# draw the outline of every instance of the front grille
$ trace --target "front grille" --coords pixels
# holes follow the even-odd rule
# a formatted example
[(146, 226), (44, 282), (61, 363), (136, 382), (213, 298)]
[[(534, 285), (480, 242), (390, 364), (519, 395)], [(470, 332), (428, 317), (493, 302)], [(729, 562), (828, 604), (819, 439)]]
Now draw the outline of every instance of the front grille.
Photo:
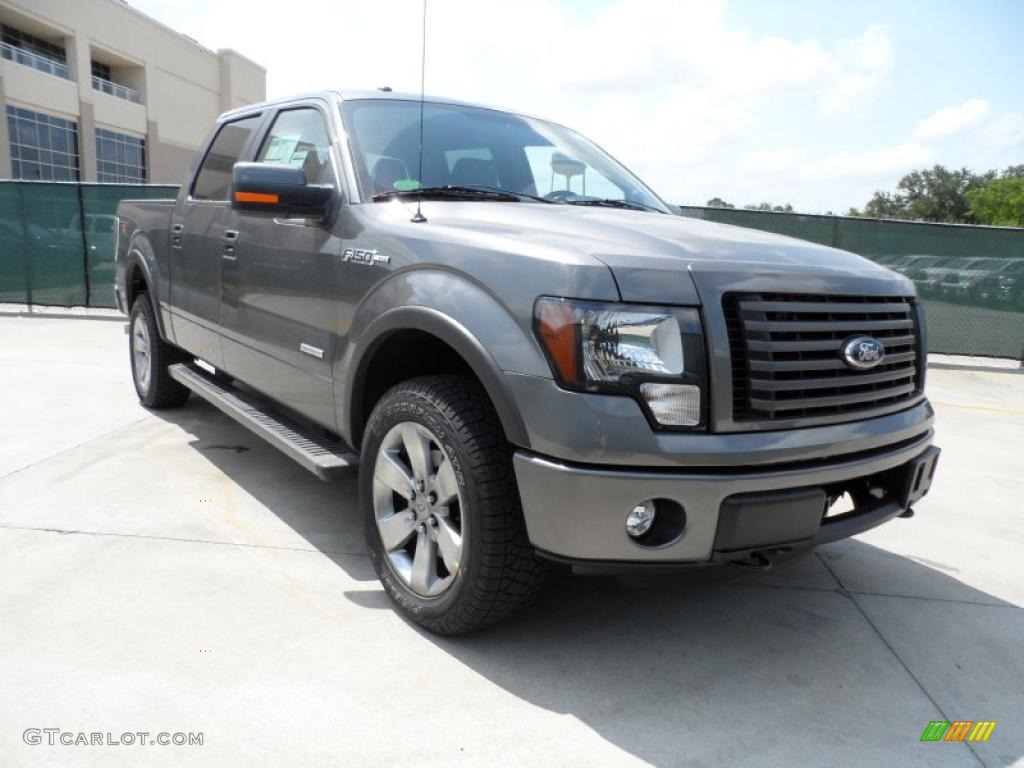
[[(771, 421), (853, 414), (860, 416), (916, 398), (921, 388), (916, 315), (912, 298), (773, 294), (727, 294), (723, 300), (731, 350), (734, 421)], [(846, 340), (859, 335), (871, 336), (885, 345), (885, 356), (880, 365), (868, 370), (852, 370), (841, 358), (840, 349)]]

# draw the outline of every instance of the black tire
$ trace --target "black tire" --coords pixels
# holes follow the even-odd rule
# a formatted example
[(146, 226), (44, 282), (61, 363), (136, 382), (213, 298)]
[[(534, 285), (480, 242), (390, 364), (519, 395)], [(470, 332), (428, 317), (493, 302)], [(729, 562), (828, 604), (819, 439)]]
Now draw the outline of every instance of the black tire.
[[(375, 406), (363, 435), (359, 490), (367, 544), (374, 567), (388, 595), (405, 616), (431, 632), (450, 636), (468, 633), (505, 619), (527, 606), (540, 591), (547, 569), (528, 541), (512, 461), (512, 447), (507, 443), (495, 410), (481, 387), (472, 378), (456, 376), (426, 376), (405, 381), (389, 390)], [(438, 597), (426, 598), (413, 591), (398, 575), (382, 543), (374, 507), (374, 465), (384, 438), (394, 426), (409, 421), (425, 426), (436, 438), (454, 467), (461, 500), (462, 557), (450, 584)]]
[[(131, 311), (129, 322), (129, 354), (133, 383), (140, 401), (146, 408), (157, 409), (173, 408), (182, 405), (188, 398), (189, 390), (171, 377), (168, 371), (170, 365), (191, 359), (184, 351), (166, 342), (160, 337), (154, 310), (148, 294), (143, 292), (136, 298)], [(138, 323), (143, 323), (148, 336), (150, 353), (148, 361), (149, 373), (148, 382), (142, 383), (143, 372), (137, 369), (137, 363), (133, 345)]]

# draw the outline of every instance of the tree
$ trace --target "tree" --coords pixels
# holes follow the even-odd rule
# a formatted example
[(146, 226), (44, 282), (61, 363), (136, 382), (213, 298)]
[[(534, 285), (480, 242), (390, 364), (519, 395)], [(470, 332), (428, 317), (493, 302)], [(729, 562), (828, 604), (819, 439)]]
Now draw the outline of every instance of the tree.
[[(994, 225), (1024, 227), (1024, 172), (1017, 176), (1006, 176), (1004, 171), (1004, 177), (994, 181), (980, 188), (967, 191), (966, 196), (970, 206), (969, 214), (980, 223)], [(1016, 166), (1019, 170), (1024, 171), (1024, 166)]]
[(905, 202), (908, 218), (930, 221), (951, 222), (971, 221), (970, 204), (966, 197), (968, 191), (979, 188), (992, 180), (994, 173), (990, 171), (980, 176), (976, 175), (966, 168), (949, 170), (939, 164), (929, 170), (915, 171), (903, 177), (896, 187)]
[(735, 206), (725, 201), (721, 198), (717, 196), (707, 201), (706, 205), (707, 207), (724, 208), (735, 208)]
[(910, 218), (906, 212), (905, 202), (900, 197), (887, 192), (876, 191), (873, 197), (867, 203), (864, 208), (864, 215), (873, 218)]
[[(942, 222), (971, 223), (975, 221), (967, 195), (970, 191), (984, 187), (997, 177), (994, 171), (976, 174), (966, 168), (951, 170), (941, 165), (936, 165), (929, 169), (916, 170), (902, 177), (897, 184), (895, 192), (877, 191), (864, 207), (864, 215), (879, 218), (909, 219)], [(1006, 171), (1024, 173), (1024, 167), (1016, 166)]]
[(852, 207), (846, 215), (959, 223), (976, 223), (1024, 226), (1019, 216), (1019, 181), (1024, 181), (1024, 164), (1007, 167), (1000, 174), (993, 170), (977, 174), (966, 168), (951, 170), (939, 165), (909, 173), (900, 179), (894, 192), (877, 191), (865, 206), (863, 213)]
[(793, 207), (791, 204), (779, 205), (773, 205), (767, 202), (763, 202), (757, 205), (745, 205), (744, 209), (749, 210), (769, 212), (793, 212)]

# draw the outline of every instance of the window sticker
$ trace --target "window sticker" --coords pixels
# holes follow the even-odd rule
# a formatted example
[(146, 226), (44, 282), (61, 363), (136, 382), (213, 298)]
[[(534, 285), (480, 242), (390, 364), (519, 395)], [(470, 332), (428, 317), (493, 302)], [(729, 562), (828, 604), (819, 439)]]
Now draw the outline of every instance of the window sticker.
[(273, 138), (264, 158), (264, 162), (273, 163), (281, 163), (290, 164), (296, 148), (300, 140), (300, 135), (293, 135), (291, 136), (278, 136)]

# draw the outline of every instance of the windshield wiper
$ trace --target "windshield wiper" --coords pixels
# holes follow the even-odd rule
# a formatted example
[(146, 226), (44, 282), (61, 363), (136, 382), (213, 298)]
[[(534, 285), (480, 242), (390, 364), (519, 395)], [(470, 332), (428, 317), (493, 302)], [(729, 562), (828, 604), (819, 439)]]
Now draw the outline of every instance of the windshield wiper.
[(480, 185), (469, 185), (464, 188), (469, 189), (507, 194), (516, 196), (519, 200), (529, 200), (551, 204), (556, 204), (557, 201), (546, 198), (536, 195), (519, 192), (515, 192), (495, 187)]
[(446, 185), (404, 190), (390, 190), (373, 195), (372, 200), (377, 201), (383, 201), (393, 199), (414, 198), (485, 200), (508, 202), (517, 202), (527, 199), (541, 199), (532, 196), (484, 186), (470, 186)]
[(582, 199), (569, 199), (564, 201), (571, 205), (582, 205), (608, 207), (636, 210), (640, 210), (664, 213), (664, 211), (656, 207), (639, 202), (620, 199), (613, 199), (586, 198)]

